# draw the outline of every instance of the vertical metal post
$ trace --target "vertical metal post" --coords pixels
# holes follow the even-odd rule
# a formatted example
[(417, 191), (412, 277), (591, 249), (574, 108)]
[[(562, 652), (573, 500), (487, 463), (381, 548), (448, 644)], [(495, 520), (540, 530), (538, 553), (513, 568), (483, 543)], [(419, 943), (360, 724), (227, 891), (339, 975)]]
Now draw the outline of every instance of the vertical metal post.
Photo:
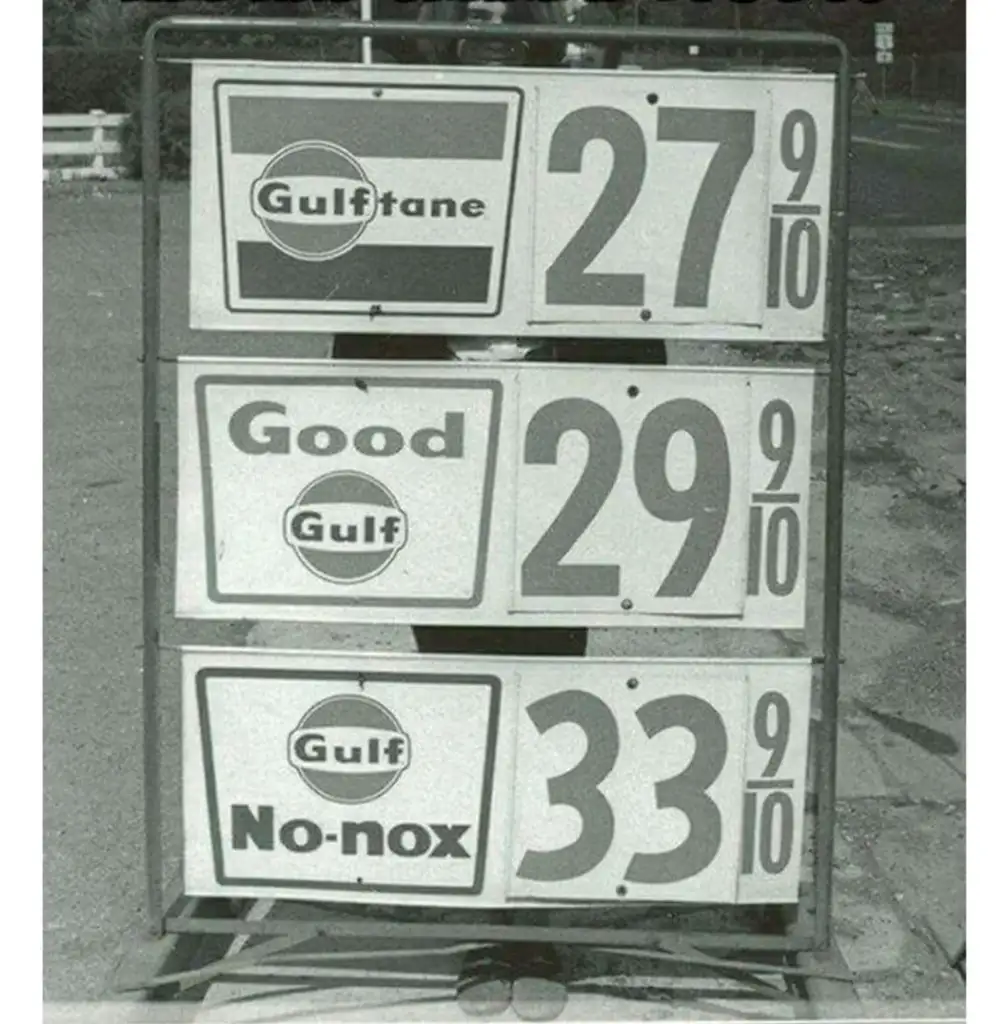
[[(372, 51), (372, 40), (370, 36), (366, 36), (361, 39), (361, 62), (364, 64), (373, 64)], [(361, 21), (373, 21), (373, 0), (361, 0)]]
[(159, 421), (160, 295), (160, 115), (158, 69), (156, 54), (156, 24), (145, 35), (143, 46), (141, 106), (142, 136), (142, 459), (142, 550), (143, 572), (142, 617), (143, 774), (145, 819), (145, 850), (148, 926), (155, 937), (163, 934), (163, 907), (159, 692), (160, 660), (160, 425)]
[[(737, 33), (741, 32), (742, 28), (741, 9), (739, 4), (733, 5), (734, 28)], [(743, 48), (739, 42), (736, 49), (736, 55), (739, 61), (744, 57)]]
[(829, 241), (829, 314), (828, 325), (830, 370), (828, 388), (823, 630), (823, 667), (820, 705), (821, 715), (816, 763), (817, 815), (815, 860), (817, 944), (822, 948), (830, 946), (833, 855), (836, 809), (836, 786), (843, 536), (845, 444), (845, 365), (847, 334), (847, 297), (849, 234), (847, 215), (849, 194), (850, 90), (850, 63), (847, 51), (842, 46), (836, 86), (835, 137), (832, 182), (831, 235)]

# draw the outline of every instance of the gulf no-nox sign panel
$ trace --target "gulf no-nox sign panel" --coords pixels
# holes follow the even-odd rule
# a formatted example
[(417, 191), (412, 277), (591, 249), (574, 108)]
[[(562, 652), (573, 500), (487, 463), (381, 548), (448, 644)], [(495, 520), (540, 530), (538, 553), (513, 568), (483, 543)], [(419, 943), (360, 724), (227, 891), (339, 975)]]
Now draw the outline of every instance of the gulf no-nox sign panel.
[(389, 94), (367, 85), (267, 85), (221, 80), (214, 84), (215, 115), (221, 136), (216, 174), (225, 264), (224, 296), (228, 312), (300, 312), (321, 307), (322, 312), (369, 314), (374, 304), (385, 314), (455, 313), (492, 318), (501, 307), (522, 99), (519, 89), (393, 87)]

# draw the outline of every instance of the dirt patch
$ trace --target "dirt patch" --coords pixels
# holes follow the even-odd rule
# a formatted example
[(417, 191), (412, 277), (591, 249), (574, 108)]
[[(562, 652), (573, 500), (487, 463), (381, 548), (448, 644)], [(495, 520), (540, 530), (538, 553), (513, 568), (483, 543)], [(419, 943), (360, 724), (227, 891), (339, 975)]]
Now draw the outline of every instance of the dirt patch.
[(966, 492), (965, 437), (966, 328), (965, 323), (966, 284), (965, 247), (961, 241), (909, 239), (904, 242), (865, 240), (854, 245), (850, 283), (850, 328), (848, 364), (848, 461), (858, 479), (896, 483), (937, 507), (963, 514)]
[[(965, 606), (966, 403), (965, 249), (963, 243), (943, 240), (869, 240), (854, 243), (849, 286), (850, 329), (847, 365), (846, 458), (850, 486), (889, 488), (892, 498), (883, 516), (893, 529), (881, 533), (877, 550), (890, 536), (904, 543), (894, 553), (892, 570), (873, 586), (872, 603), (922, 628), (915, 638), (895, 652), (881, 668), (879, 682), (868, 695), (884, 706), (923, 720), (936, 716), (960, 717), (965, 708)], [(861, 572), (846, 585), (852, 588), (863, 581)], [(863, 564), (874, 560), (875, 550), (862, 555)]]
[[(965, 246), (958, 240), (879, 237), (854, 240), (851, 248), (846, 393), (845, 601), (916, 629), (877, 665), (863, 691), (882, 711), (896, 711), (923, 723), (934, 717), (959, 718), (965, 711), (965, 690), (966, 318)], [(820, 365), (826, 356), (819, 346), (738, 346), (739, 354), (750, 361)], [(824, 413), (823, 388), (817, 388), (815, 470), (820, 477)], [(853, 663), (860, 661), (857, 647), (869, 633), (860, 626), (849, 635)]]
[[(849, 279), (849, 327), (847, 360), (846, 455), (849, 480), (860, 485), (890, 485), (955, 518), (941, 517), (955, 527), (964, 516), (966, 493), (965, 435), (966, 333), (966, 278), (965, 245), (962, 240), (882, 237), (852, 240)], [(750, 359), (790, 363), (821, 363), (824, 351), (812, 346), (741, 346), (738, 350)], [(911, 512), (900, 504), (890, 513), (905, 519), (923, 520), (924, 511)]]

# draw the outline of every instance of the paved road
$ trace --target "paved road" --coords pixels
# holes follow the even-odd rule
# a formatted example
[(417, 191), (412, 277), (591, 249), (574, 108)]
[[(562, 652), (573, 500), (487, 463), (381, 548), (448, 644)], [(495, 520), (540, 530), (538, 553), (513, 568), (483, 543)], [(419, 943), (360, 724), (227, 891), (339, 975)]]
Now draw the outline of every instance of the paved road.
[[(140, 714), (139, 346), (138, 201), (134, 192), (111, 192), (102, 198), (66, 193), (45, 202), (45, 681), (45, 991), (48, 999), (94, 999), (103, 992), (109, 974), (141, 920), (143, 893), (141, 849)], [(854, 193), (857, 224), (961, 224), (964, 218), (964, 132), (960, 126), (920, 122), (888, 124), (868, 117), (856, 124)], [(165, 204), (166, 296), (184, 296), (184, 198), (176, 194)], [(168, 834), (175, 854), (178, 812), (177, 694), (168, 686), (165, 711)], [(189, 337), (185, 299), (166, 308), (168, 347), (210, 354), (216, 343)], [(317, 354), (315, 341), (288, 342), (288, 354)], [(244, 341), (242, 355), (264, 354), (263, 338)], [(226, 642), (203, 629), (200, 640)]]
[(965, 171), (965, 125), (917, 115), (902, 119), (858, 113), (853, 128), (851, 183), (851, 223), (861, 226), (963, 225), (966, 217)]

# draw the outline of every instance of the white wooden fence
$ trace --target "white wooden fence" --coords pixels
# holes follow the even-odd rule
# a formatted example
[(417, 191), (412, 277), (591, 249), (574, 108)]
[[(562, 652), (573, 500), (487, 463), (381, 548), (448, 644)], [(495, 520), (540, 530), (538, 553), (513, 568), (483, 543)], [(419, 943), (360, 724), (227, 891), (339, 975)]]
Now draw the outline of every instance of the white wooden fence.
[[(43, 119), (43, 168), (44, 182), (56, 179), (116, 179), (122, 170), (120, 160), (122, 148), (118, 133), (121, 127), (129, 118), (124, 114), (108, 114), (101, 110), (92, 110), (86, 115), (45, 115)], [(59, 166), (65, 162), (51, 158), (76, 158), (71, 165)], [(89, 139), (79, 137), (84, 130), (90, 130)]]

